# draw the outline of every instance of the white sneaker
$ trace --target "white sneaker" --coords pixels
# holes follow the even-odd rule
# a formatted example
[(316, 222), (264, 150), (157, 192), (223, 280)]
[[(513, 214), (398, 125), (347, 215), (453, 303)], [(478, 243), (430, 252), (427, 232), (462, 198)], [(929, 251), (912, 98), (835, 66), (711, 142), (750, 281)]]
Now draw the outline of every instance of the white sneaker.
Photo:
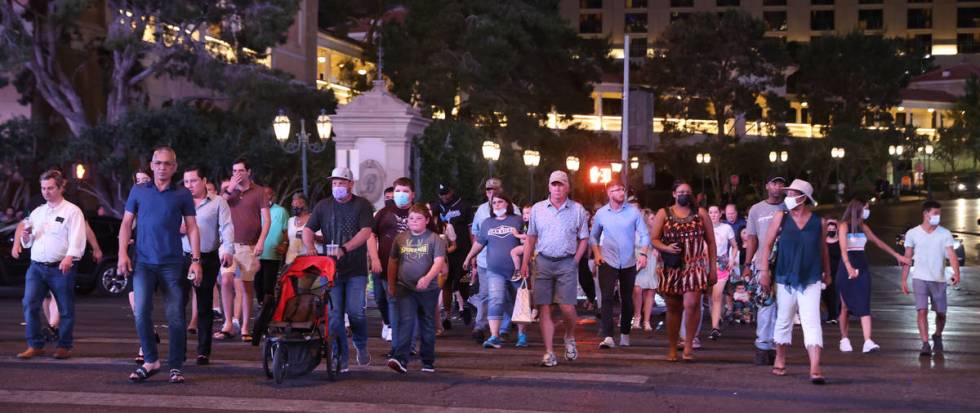
[(621, 334), (620, 336), (619, 345), (622, 347), (629, 347), (630, 345), (630, 338), (628, 334)]
[(845, 353), (854, 351), (853, 350), (853, 349), (850, 342), (848, 338), (842, 338), (840, 341), (839, 348), (841, 352), (845, 352)]
[(875, 343), (874, 341), (869, 339), (870, 340), (865, 341), (863, 347), (863, 353), (869, 353), (877, 351), (880, 349), (880, 346)]
[(382, 329), (381, 336), (382, 339), (389, 342), (392, 341), (392, 334), (391, 329), (388, 324), (384, 324)]
[(614, 341), (612, 337), (611, 337), (606, 336), (604, 340), (600, 342), (599, 347), (601, 349), (609, 349), (615, 347)]

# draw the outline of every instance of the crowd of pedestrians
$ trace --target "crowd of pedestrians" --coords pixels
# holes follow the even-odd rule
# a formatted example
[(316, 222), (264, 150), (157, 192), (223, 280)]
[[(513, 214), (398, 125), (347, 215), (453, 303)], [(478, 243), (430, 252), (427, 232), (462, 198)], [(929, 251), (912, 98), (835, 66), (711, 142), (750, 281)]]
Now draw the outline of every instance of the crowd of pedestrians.
[[(178, 165), (176, 151), (164, 146), (153, 151), (148, 171), (136, 175), (119, 231), (118, 272), (133, 278), (132, 308), (141, 351), (129, 380), (143, 382), (163, 369), (152, 314), (155, 291), (163, 293), (169, 341), (167, 359), (170, 383), (181, 383), (188, 336), (197, 336), (196, 365), (210, 365), (214, 340), (260, 341), (251, 321), (259, 309), (272, 304), (279, 272), (301, 255), (333, 256), (336, 270), (329, 306), (329, 336), (345, 338), (331, 342), (342, 372), (372, 363), (365, 307), (369, 287), (383, 324), (378, 338), (392, 342), (383, 357), (388, 367), (403, 374), (417, 357), (423, 372), (435, 372), (437, 340), (457, 324), (471, 326), (473, 339), (489, 351), (511, 342), (517, 349), (529, 346), (528, 325), (537, 321), (544, 352), (539, 365), (556, 367), (555, 335), (562, 334), (563, 358), (568, 363), (580, 357), (576, 338), (581, 297), (586, 314), (597, 306), (601, 352), (630, 346), (633, 331), (653, 332), (656, 301), (662, 297), (666, 308), (667, 361), (691, 361), (701, 344), (702, 311), (707, 308), (711, 329), (706, 338), (720, 341), (725, 321), (755, 321), (756, 364), (771, 366), (773, 375), (786, 375), (786, 356), (795, 323), (801, 325), (813, 384), (826, 383), (821, 366), (822, 322), (836, 323), (841, 333), (839, 351), (852, 352), (848, 334), (848, 315), (858, 317), (864, 334), (863, 353), (879, 350), (871, 335), (871, 274), (863, 251), (869, 241), (891, 254), (903, 266), (902, 289), (908, 295), (911, 273), (923, 356), (942, 351), (942, 332), (946, 321), (945, 258), (951, 258), (954, 285), (960, 279), (950, 232), (939, 225), (940, 205), (932, 200), (923, 204), (922, 224), (907, 231), (904, 256), (891, 250), (865, 224), (870, 214), (867, 201), (854, 198), (838, 221), (815, 213), (812, 185), (774, 175), (765, 181), (765, 199), (752, 206), (743, 219), (734, 203), (703, 206), (685, 181), (673, 184), (670, 205), (653, 210), (628, 197), (626, 186), (615, 180), (605, 186), (606, 203), (593, 211), (569, 197), (571, 185), (567, 172), (555, 171), (548, 176), (548, 198), (520, 207), (495, 176), (484, 180), (486, 200), (474, 209), (448, 184), (438, 185), (438, 202), (419, 204), (411, 178), (394, 179), (381, 210), (353, 192), (355, 178), (349, 168), (337, 167), (330, 173), (330, 196), (312, 205), (303, 193), (285, 194), (289, 209), (278, 204), (276, 191), (256, 184), (248, 159), (235, 160), (230, 169), (230, 179), (217, 185), (202, 167)], [(70, 358), (73, 345), (75, 264), (88, 246), (99, 249), (80, 209), (63, 198), (65, 179), (57, 170), (41, 175), (40, 186), (45, 202), (18, 225), (13, 255), (32, 249), (23, 300), (27, 349), (17, 356), (25, 360), (44, 354), (44, 328), (57, 328), (56, 359)], [(928, 335), (928, 303), (937, 314), (934, 334)], [(47, 297), (54, 297), (50, 313), (60, 317), (45, 317), (42, 308)], [(182, 170), (182, 186), (173, 176)]]

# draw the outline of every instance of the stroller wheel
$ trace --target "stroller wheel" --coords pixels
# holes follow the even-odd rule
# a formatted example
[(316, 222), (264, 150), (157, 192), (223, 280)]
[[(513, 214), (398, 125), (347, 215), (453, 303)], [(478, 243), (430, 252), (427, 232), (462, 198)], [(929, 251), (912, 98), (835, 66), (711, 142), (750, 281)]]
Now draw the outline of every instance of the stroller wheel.
[(271, 368), (272, 360), (272, 343), (267, 339), (263, 341), (262, 348), (263, 359), (262, 364), (263, 370), (265, 374), (268, 379), (273, 379), (273, 373)]
[(276, 344), (272, 346), (272, 369), (273, 377), (277, 384), (281, 384), (286, 375), (288, 355), (287, 352), (287, 345)]

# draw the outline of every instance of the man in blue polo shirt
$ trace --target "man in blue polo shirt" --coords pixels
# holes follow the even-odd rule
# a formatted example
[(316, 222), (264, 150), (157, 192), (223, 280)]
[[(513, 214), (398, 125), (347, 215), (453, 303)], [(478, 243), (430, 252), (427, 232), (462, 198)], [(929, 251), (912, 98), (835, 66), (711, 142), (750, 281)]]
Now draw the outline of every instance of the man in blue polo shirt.
[[(185, 310), (189, 279), (197, 286), (202, 280), (199, 228), (196, 221), (196, 209), (190, 192), (171, 180), (178, 167), (175, 152), (170, 147), (160, 147), (154, 150), (151, 163), (154, 178), (152, 182), (132, 187), (119, 233), (118, 272), (125, 275), (133, 274), (136, 326), (144, 356), (144, 363), (129, 376), (130, 381), (142, 382), (161, 369), (151, 316), (154, 289), (160, 286), (166, 297), (166, 313), (169, 332), (169, 362), (171, 383), (184, 383), (184, 378), (181, 369), (186, 353), (186, 323)], [(188, 274), (183, 274), (183, 253), (180, 228), (183, 219), (191, 247), (191, 256)], [(127, 252), (134, 219), (138, 214), (135, 271)]]
[[(629, 315), (634, 313), (632, 294), (637, 271), (645, 267), (647, 262), (647, 245), (650, 245), (650, 236), (641, 211), (634, 206), (625, 202), (626, 194), (624, 185), (617, 181), (612, 181), (605, 186), (609, 202), (596, 212), (590, 236), (590, 240), (598, 273), (602, 299), (601, 314), (601, 330), (605, 337), (599, 346), (602, 350), (614, 347), (613, 334), (613, 306), (615, 285), (619, 283), (621, 308), (620, 327), (620, 346), (626, 347), (630, 345), (631, 320)], [(639, 233), (639, 243), (643, 246), (636, 258), (635, 243)]]

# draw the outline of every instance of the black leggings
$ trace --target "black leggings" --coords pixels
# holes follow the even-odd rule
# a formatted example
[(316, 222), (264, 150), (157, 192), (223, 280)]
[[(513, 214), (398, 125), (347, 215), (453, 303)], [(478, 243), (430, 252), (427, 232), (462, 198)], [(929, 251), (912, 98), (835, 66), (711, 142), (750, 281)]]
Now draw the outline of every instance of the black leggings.
[(263, 303), (266, 295), (275, 295), (275, 284), (277, 280), (281, 262), (280, 260), (270, 260), (260, 259), (260, 270), (256, 275), (254, 285), (255, 291), (255, 295), (259, 303)]

